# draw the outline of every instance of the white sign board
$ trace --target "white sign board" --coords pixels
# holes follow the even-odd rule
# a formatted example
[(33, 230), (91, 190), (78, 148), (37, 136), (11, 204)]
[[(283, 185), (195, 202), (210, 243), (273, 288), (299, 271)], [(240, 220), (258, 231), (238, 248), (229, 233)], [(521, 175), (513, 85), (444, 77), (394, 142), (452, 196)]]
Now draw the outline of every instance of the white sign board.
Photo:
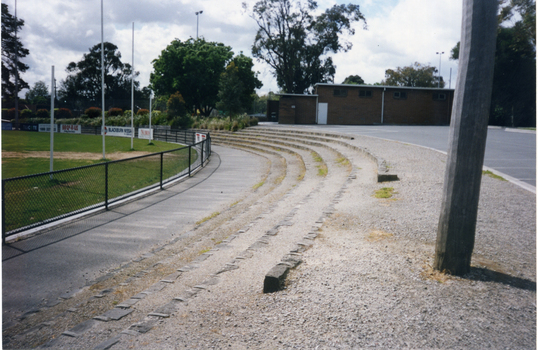
[(133, 134), (134, 136), (134, 128), (128, 127), (104, 126), (104, 135), (107, 136), (132, 137)]
[[(49, 132), (51, 131), (50, 124), (39, 124), (38, 129), (39, 132)], [(56, 124), (54, 124), (54, 132), (58, 132), (58, 125)]]
[(202, 141), (206, 140), (207, 135), (203, 133), (196, 133), (195, 143), (198, 143)]
[(153, 138), (153, 129), (139, 128), (138, 131), (138, 135), (139, 139), (145, 139), (152, 140)]
[(61, 124), (60, 132), (62, 133), (81, 134), (81, 130), (83, 128), (79, 125), (69, 125)]

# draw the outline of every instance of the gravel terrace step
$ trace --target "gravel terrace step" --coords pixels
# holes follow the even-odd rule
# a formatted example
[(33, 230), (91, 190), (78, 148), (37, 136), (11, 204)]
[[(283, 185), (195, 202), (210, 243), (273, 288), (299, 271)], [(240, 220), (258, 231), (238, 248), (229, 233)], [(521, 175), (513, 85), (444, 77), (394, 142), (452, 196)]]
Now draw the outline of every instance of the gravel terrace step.
[[(486, 177), (483, 182), (484, 192), (480, 207), (474, 263), (521, 278), (509, 280), (522, 284), (509, 290), (477, 267), (471, 280), (434, 275), (430, 268), (444, 163), (446, 156), (429, 150), (379, 139), (328, 133), (255, 127), (236, 133), (212, 132), (213, 143), (244, 150), (269, 161), (267, 176), (249, 195), (223, 212), (184, 233), (185, 238), (147, 254), (145, 269), (135, 263), (130, 273), (114, 277), (94, 286), (96, 297), (80, 301), (76, 308), (33, 323), (30, 315), (18, 335), (9, 334), (7, 345), (31, 347), (40, 344), (44, 348), (147, 349), (232, 348), (236, 349), (396, 347), (428, 348), (443, 347), (438, 337), (449, 347), (480, 348), (480, 344), (491, 347), (525, 347), (535, 341), (536, 304), (529, 304), (535, 294), (535, 204), (527, 193)], [(394, 199), (379, 199), (372, 197), (376, 189), (393, 186)], [(499, 208), (491, 206), (496, 200), (508, 195), (517, 197), (521, 203), (505, 203)], [(498, 232), (497, 217), (518, 227), (503, 226), (517, 241)], [(489, 338), (481, 328), (467, 322), (469, 317), (496, 330)], [(269, 277), (275, 277), (277, 293), (263, 293)], [(504, 322), (518, 339), (514, 343), (502, 329)], [(462, 328), (471, 328), (479, 342), (474, 342)], [(513, 322), (502, 317), (515, 311), (518, 315)], [(526, 222), (512, 220), (513, 213), (520, 213)], [(95, 304), (107, 299), (106, 307), (96, 308)], [(466, 293), (468, 302), (461, 298), (461, 293)], [(488, 307), (496, 311), (486, 316)], [(450, 314), (458, 314), (458, 320), (450, 318)], [(487, 292), (494, 306), (483, 294)]]

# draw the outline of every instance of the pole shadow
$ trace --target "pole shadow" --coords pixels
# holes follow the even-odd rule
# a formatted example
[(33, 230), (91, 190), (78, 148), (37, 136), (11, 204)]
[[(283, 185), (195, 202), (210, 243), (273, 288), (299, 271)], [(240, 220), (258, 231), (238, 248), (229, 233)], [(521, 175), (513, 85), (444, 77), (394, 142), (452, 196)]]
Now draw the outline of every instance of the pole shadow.
[(474, 281), (489, 282), (501, 283), (515, 288), (536, 292), (536, 282), (531, 280), (513, 276), (500, 272), (492, 270), (486, 268), (476, 267), (471, 267), (470, 273), (466, 274), (463, 278)]

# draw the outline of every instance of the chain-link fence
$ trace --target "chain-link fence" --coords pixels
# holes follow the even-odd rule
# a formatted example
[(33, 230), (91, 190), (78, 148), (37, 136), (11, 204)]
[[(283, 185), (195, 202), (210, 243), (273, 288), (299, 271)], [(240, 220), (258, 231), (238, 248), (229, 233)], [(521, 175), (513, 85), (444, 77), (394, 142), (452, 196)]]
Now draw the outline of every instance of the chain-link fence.
[(162, 188), (164, 184), (186, 175), (203, 166), (211, 154), (211, 141), (209, 135), (202, 141), (195, 143), (195, 133), (191, 132), (167, 130), (161, 134), (155, 133), (154, 139), (164, 140), (168, 137), (170, 142), (189, 144), (188, 146), (172, 150), (138, 157), (63, 170), (2, 180), (2, 222), (3, 244), (7, 237), (28, 229), (36, 227), (80, 213), (102, 207), (107, 208), (111, 204), (156, 187)]

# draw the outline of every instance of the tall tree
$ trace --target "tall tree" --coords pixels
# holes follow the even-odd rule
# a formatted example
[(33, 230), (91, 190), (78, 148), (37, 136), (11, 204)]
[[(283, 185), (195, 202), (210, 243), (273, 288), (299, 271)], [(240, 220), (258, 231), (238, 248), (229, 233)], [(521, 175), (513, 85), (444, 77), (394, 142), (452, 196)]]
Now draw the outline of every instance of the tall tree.
[(344, 84), (350, 84), (361, 85), (365, 84), (364, 80), (358, 75), (350, 75), (341, 83)]
[[(415, 62), (413, 65), (404, 67), (399, 67), (395, 70), (387, 69), (385, 73), (385, 80), (381, 82), (382, 85), (414, 87), (438, 87), (439, 79), (436, 75), (437, 69), (434, 67)], [(441, 80), (439, 86), (444, 87), (444, 82), (441, 76)]]
[(28, 102), (33, 105), (44, 104), (50, 101), (50, 95), (48, 87), (44, 81), (37, 81), (32, 88), (30, 88), (25, 97)]
[[(354, 35), (353, 22), (366, 21), (358, 6), (353, 4), (343, 5), (336, 5), (315, 17), (312, 13), (317, 10), (317, 3), (313, 0), (260, 0), (253, 7), (251, 17), (256, 21), (258, 28), (252, 49), (252, 53), (254, 57), (269, 64), (273, 69), (279, 88), (288, 93), (301, 93), (309, 92), (316, 83), (330, 82), (334, 81), (335, 67), (331, 58), (326, 54), (350, 50), (353, 45), (349, 42), (341, 42), (340, 37), (345, 31), (350, 35)], [(243, 8), (247, 10), (247, 5), (243, 2)]]
[(188, 111), (193, 107), (200, 110), (204, 115), (208, 116), (214, 108), (218, 100), (219, 82), (220, 76), (227, 64), (233, 58), (233, 53), (230, 47), (221, 43), (207, 42), (202, 38), (196, 39), (191, 38), (183, 42), (177, 38), (171, 42), (158, 58), (153, 61), (154, 70), (150, 76), (151, 87), (157, 95), (168, 96), (178, 91), (183, 95)]
[[(489, 124), (493, 125), (517, 127), (522, 126), (536, 126), (536, 63), (535, 0), (500, 0), (500, 12), (497, 18), (498, 22), (493, 88), (490, 111)], [(459, 59), (459, 41), (452, 51), (452, 59)]]
[[(24, 80), (20, 78), (20, 73), (26, 72), (29, 66), (20, 61), (29, 54), (29, 50), (23, 47), (22, 43), (16, 34), (24, 26), (24, 20), (17, 18), (10, 14), (7, 4), (1, 3), (2, 15), (2, 30), (1, 34), (2, 50), (2, 98), (14, 98), (21, 90), (30, 87)], [(18, 83), (17, 89), (14, 82), (18, 76)]]
[(240, 54), (234, 57), (232, 61), (237, 69), (237, 75), (242, 84), (242, 91), (240, 95), (240, 99), (241, 105), (243, 110), (247, 110), (252, 107), (254, 99), (255, 90), (259, 89), (263, 86), (262, 82), (258, 78), (258, 73), (253, 71), (253, 67), (254, 65), (251, 58), (246, 56), (241, 52)]
[(244, 85), (239, 75), (239, 70), (233, 61), (232, 61), (221, 75), (219, 85), (219, 90), (218, 94), (219, 100), (217, 104), (218, 109), (226, 111), (230, 118), (239, 114), (244, 111), (244, 108), (241, 99), (243, 97)]
[[(100, 101), (101, 95), (101, 44), (97, 44), (91, 48), (89, 53), (83, 55), (82, 60), (76, 63), (72, 61), (65, 70), (70, 74), (60, 84), (59, 94), (62, 100), (67, 100), (78, 105), (96, 104)], [(113, 104), (117, 103), (121, 100), (130, 101), (131, 95), (131, 76), (132, 70), (130, 64), (121, 62), (121, 54), (118, 50), (117, 46), (108, 42), (104, 42), (104, 47), (105, 93), (105, 99)], [(135, 89), (137, 93), (136, 97), (140, 98), (139, 82), (135, 81)], [(135, 72), (135, 78), (140, 73)], [(122, 107), (118, 105), (115, 107)]]

